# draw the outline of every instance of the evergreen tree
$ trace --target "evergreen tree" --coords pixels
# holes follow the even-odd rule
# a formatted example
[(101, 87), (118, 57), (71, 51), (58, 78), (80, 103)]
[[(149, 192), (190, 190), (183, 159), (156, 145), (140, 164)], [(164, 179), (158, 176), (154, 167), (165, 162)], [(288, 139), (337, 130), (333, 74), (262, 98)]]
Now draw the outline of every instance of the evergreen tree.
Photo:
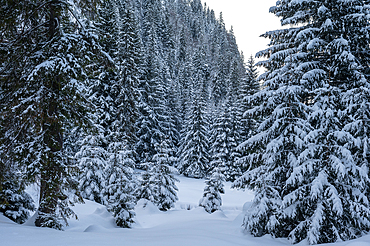
[(132, 4), (130, 0), (122, 0), (119, 7), (120, 19), (120, 33), (118, 45), (118, 53), (115, 60), (118, 68), (119, 79), (113, 89), (115, 92), (115, 96), (114, 105), (117, 110), (115, 111), (113, 126), (114, 130), (123, 133), (121, 141), (127, 141), (128, 145), (132, 145), (137, 141), (135, 124), (139, 116), (138, 101), (139, 103), (139, 88), (141, 72), (142, 58), (142, 46), (139, 34), (138, 26), (136, 21)]
[(133, 217), (135, 216), (134, 207), (136, 203), (136, 199), (133, 193), (135, 189), (135, 183), (133, 180), (133, 170), (135, 163), (133, 158), (132, 151), (127, 150), (127, 145), (124, 145), (121, 140), (110, 144), (108, 151), (110, 154), (107, 167), (104, 174), (106, 179), (104, 199), (108, 206), (108, 210), (112, 212), (117, 225), (124, 228), (130, 228), (134, 222)]
[(247, 62), (246, 67), (245, 76), (242, 77), (240, 81), (238, 102), (239, 106), (240, 122), (241, 122), (240, 127), (241, 131), (240, 132), (241, 142), (245, 141), (251, 136), (255, 133), (255, 130), (258, 119), (254, 118), (249, 115), (244, 113), (253, 107), (250, 101), (247, 100), (248, 97), (251, 96), (259, 91), (259, 85), (257, 80), (258, 76), (257, 68), (254, 60), (251, 55)]
[[(365, 159), (358, 154), (354, 142), (364, 144), (356, 134), (357, 130), (364, 129), (354, 122), (355, 117), (352, 110), (364, 98), (349, 96), (359, 85), (366, 87), (361, 60), (356, 55), (369, 48), (358, 37), (368, 33), (367, 10), (363, 1), (318, 1), (312, 2), (280, 1), (270, 10), (282, 19), (282, 24), (300, 25), (277, 31), (264, 34), (271, 39), (271, 47), (258, 55), (269, 57), (269, 60), (261, 63), (269, 70), (260, 77), (265, 81), (263, 90), (249, 99), (257, 106), (247, 112), (253, 116), (257, 115), (262, 121), (256, 130), (260, 131), (239, 147), (251, 153), (244, 158), (250, 169), (234, 186), (241, 187), (248, 187), (256, 190), (256, 197), (250, 211), (245, 218), (244, 227), (258, 237), (268, 233), (278, 237), (288, 237), (295, 243), (307, 239), (310, 244), (333, 242), (357, 238), (369, 230), (369, 203), (366, 195), (369, 179), (364, 167)], [(360, 111), (360, 119), (366, 119), (366, 115)]]
[(227, 92), (227, 77), (229, 74), (229, 66), (230, 66), (228, 58), (229, 58), (227, 53), (228, 47), (227, 33), (226, 31), (222, 13), (220, 13), (220, 21), (217, 26), (215, 30), (216, 41), (216, 58), (212, 73), (212, 83), (213, 81), (212, 90), (212, 95), (214, 102), (216, 106), (224, 100)]
[(107, 166), (107, 162), (108, 154), (106, 150), (102, 147), (102, 139), (104, 138), (97, 135), (89, 135), (82, 141), (82, 146), (80, 151), (76, 153), (76, 159), (78, 159), (78, 164), (80, 172), (78, 177), (79, 185), (78, 187), (80, 191), (83, 198), (99, 203), (104, 204), (103, 198), (103, 194), (105, 186), (105, 178), (104, 171)]
[(150, 163), (154, 155), (156, 154), (155, 145), (160, 143), (160, 140), (164, 134), (161, 128), (161, 116), (163, 108), (164, 98), (164, 89), (161, 74), (161, 65), (162, 65), (160, 56), (157, 37), (155, 31), (154, 24), (151, 24), (148, 35), (145, 50), (144, 61), (145, 61), (143, 70), (144, 70), (140, 87), (141, 91), (141, 95), (139, 107), (140, 115), (136, 126), (138, 130), (137, 134), (138, 140), (135, 147), (135, 151), (137, 154), (137, 161), (139, 168), (146, 168), (141, 166), (146, 164), (144, 163)]
[(228, 96), (226, 101), (223, 104), (221, 111), (213, 124), (212, 128), (213, 128), (211, 140), (212, 140), (212, 144), (210, 152), (212, 153), (212, 160), (210, 164), (211, 169), (215, 167), (219, 168), (222, 173), (227, 181), (234, 181), (237, 176), (238, 178), (241, 174), (241, 170), (238, 166), (236, 162), (237, 158), (237, 154), (236, 150), (237, 146), (237, 133), (235, 130), (234, 124), (236, 123), (231, 112), (235, 112), (232, 105), (233, 104), (231, 96)]
[(193, 91), (192, 97), (192, 101), (189, 106), (188, 115), (186, 126), (182, 140), (180, 152), (180, 160), (178, 170), (183, 174), (188, 177), (200, 178), (205, 177), (208, 171), (209, 167), (209, 153), (208, 130), (208, 126), (205, 109), (206, 106), (205, 101), (201, 94), (201, 91), (198, 89), (197, 91)]
[(157, 148), (157, 154), (152, 158), (155, 162), (152, 171), (152, 177), (155, 181), (155, 203), (160, 210), (164, 211), (168, 210), (173, 207), (174, 207), (174, 203), (178, 200), (177, 193), (178, 188), (175, 183), (180, 181), (173, 175), (178, 171), (170, 165), (175, 161), (173, 156), (171, 158), (171, 148), (169, 148), (168, 141), (166, 138)]
[(221, 194), (225, 193), (223, 182), (225, 182), (225, 178), (220, 169), (216, 167), (213, 172), (211, 176), (208, 180), (205, 181), (206, 185), (204, 189), (203, 198), (199, 201), (199, 206), (204, 207), (204, 208), (208, 213), (212, 213), (218, 210), (221, 210), (222, 201)]
[(112, 104), (114, 109), (112, 122), (110, 126), (110, 132), (108, 150), (109, 159), (105, 174), (106, 182), (106, 190), (105, 195), (109, 210), (112, 211), (118, 226), (127, 228), (131, 227), (135, 213), (132, 211), (136, 202), (133, 193), (135, 188), (132, 178), (134, 163), (133, 154), (131, 149), (136, 141), (136, 130), (135, 125), (138, 115), (138, 90), (141, 60), (141, 43), (138, 34), (138, 30), (131, 1), (124, 0), (118, 3), (117, 8), (119, 16), (118, 21), (117, 53), (112, 56), (115, 63), (117, 71), (117, 80), (111, 89), (112, 95)]
[(120, 140), (127, 141), (132, 145), (136, 140), (136, 132), (135, 123), (138, 117), (138, 101), (139, 93), (138, 89), (140, 73), (141, 57), (141, 43), (138, 34), (138, 28), (130, 1), (122, 1), (110, 0), (104, 2), (99, 11), (100, 18), (97, 24), (100, 36), (100, 42), (103, 49), (109, 58), (110, 64), (103, 66), (99, 76), (100, 78), (93, 87), (92, 101), (96, 104), (98, 109), (96, 114), (98, 119), (97, 124), (104, 128), (104, 135), (107, 141), (111, 141), (111, 135), (118, 131), (126, 133)]
[(98, 18), (95, 23), (99, 37), (98, 41), (107, 59), (99, 68), (97, 72), (97, 78), (93, 80), (86, 95), (95, 106), (94, 111), (90, 113), (90, 119), (93, 123), (92, 130), (82, 139), (79, 150), (75, 156), (81, 173), (78, 175), (79, 187), (82, 197), (105, 205), (104, 192), (106, 182), (104, 172), (108, 164), (109, 153), (107, 151), (107, 146), (110, 141), (111, 129), (112, 122), (114, 121), (114, 113), (116, 109), (113, 105), (113, 101), (115, 97), (112, 87), (114, 87), (118, 79), (118, 72), (113, 59), (118, 54), (119, 17), (117, 1), (113, 0), (102, 1), (97, 13)]
[(155, 183), (154, 175), (151, 171), (153, 170), (149, 168), (153, 167), (151, 166), (146, 166), (150, 170), (146, 170), (142, 172), (139, 180), (138, 181), (138, 185), (135, 191), (135, 195), (138, 200), (143, 199), (144, 199), (155, 204), (156, 199), (155, 201), (156, 196), (155, 191)]
[(75, 193), (76, 183), (71, 177), (72, 167), (65, 156), (63, 146), (65, 132), (73, 126), (86, 120), (86, 113), (90, 107), (82, 95), (94, 67), (93, 63), (100, 57), (99, 49), (83, 18), (77, 14), (81, 8), (85, 8), (83, 13), (91, 12), (95, 8), (94, 1), (72, 1), (68, 4), (59, 0), (54, 0), (47, 3), (28, 1), (15, 2), (3, 1), (2, 15), (7, 21), (1, 23), (1, 81), (2, 90), (1, 113), (7, 115), (2, 124), (5, 128), (2, 133), (2, 138), (6, 136), (9, 148), (3, 156), (18, 161), (24, 171), (25, 169), (30, 181), (40, 180), (40, 198), (35, 225), (40, 226), (61, 229), (66, 222), (67, 218), (74, 214), (69, 205), (72, 201), (69, 195)]
[(157, 205), (160, 210), (165, 211), (173, 207), (175, 202), (178, 200), (177, 195), (177, 188), (175, 183), (180, 181), (173, 175), (177, 172), (175, 168), (170, 165), (174, 161), (174, 157), (170, 157), (171, 150), (168, 144), (168, 140), (165, 140), (160, 143), (162, 144), (156, 146), (157, 152), (153, 157), (153, 162), (151, 166), (148, 166), (148, 170), (142, 173), (141, 179), (138, 186), (136, 192), (138, 199), (145, 199)]
[(29, 218), (30, 212), (36, 210), (33, 200), (30, 195), (23, 191), (20, 186), (13, 181), (13, 184), (11, 181), (7, 181), (2, 184), (0, 191), (0, 212), (4, 214), (8, 218), (20, 224), (24, 223)]

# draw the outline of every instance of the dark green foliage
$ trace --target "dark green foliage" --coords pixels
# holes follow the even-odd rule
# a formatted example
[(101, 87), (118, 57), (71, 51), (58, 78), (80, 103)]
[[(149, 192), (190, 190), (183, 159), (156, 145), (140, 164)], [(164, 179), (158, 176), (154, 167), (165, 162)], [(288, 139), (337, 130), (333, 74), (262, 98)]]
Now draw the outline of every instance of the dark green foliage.
[(10, 219), (20, 224), (24, 223), (28, 219), (30, 211), (34, 211), (35, 209), (34, 201), (32, 199), (24, 190), (22, 190), (20, 186), (15, 183), (10, 181), (5, 181), (7, 182), (2, 183), (0, 187), (0, 212)]
[[(22, 1), (0, 0), (0, 14), (4, 21), (0, 21), (0, 182), (20, 180), (21, 185), (40, 182), (40, 206), (37, 212), (36, 225), (61, 229), (67, 224), (67, 218), (75, 215), (70, 207), (75, 201), (81, 201), (81, 195), (108, 205), (120, 227), (129, 227), (133, 220), (132, 208), (135, 202), (131, 193), (134, 188), (130, 174), (133, 157), (138, 167), (150, 170), (157, 164), (162, 167), (155, 171), (169, 177), (167, 184), (173, 188), (168, 193), (159, 195), (157, 203), (163, 211), (169, 209), (176, 199), (172, 166), (178, 166), (179, 153), (189, 152), (182, 155), (181, 172), (188, 176), (205, 177), (209, 170), (209, 107), (220, 107), (225, 99), (229, 84), (235, 87), (232, 93), (234, 99), (242, 75), (242, 59), (238, 51), (233, 31), (227, 31), (221, 15), (217, 21), (213, 11), (205, 8), (199, 0), (190, 1), (130, 0), (80, 0)], [(147, 193), (152, 183), (153, 174), (144, 174), (142, 196), (152, 200), (152, 194)], [(78, 184), (83, 191), (89, 190), (92, 169), (99, 180), (98, 191), (78, 193)], [(202, 140), (189, 141), (193, 132)], [(199, 149), (191, 154), (188, 143)], [(106, 182), (116, 174), (118, 182)], [(107, 189), (118, 192), (115, 197)], [(8, 179), (17, 172), (16, 179)], [(166, 147), (161, 146), (166, 138)], [(103, 186), (109, 183), (109, 188)]]
[(75, 191), (76, 183), (70, 178), (73, 168), (64, 153), (63, 144), (65, 131), (74, 125), (84, 123), (89, 106), (82, 94), (87, 82), (96, 54), (96, 47), (94, 39), (83, 26), (80, 16), (71, 16), (77, 6), (67, 5), (63, 1), (56, 0), (43, 4), (32, 1), (23, 1), (19, 4), (13, 4), (13, 0), (2, 3), (5, 19), (12, 20), (1, 25), (2, 38), (1, 42), (2, 52), (0, 72), (1, 76), (1, 115), (7, 115), (2, 120), (3, 127), (1, 138), (3, 139), (2, 146), (6, 146), (2, 152), (2, 161), (6, 163), (17, 162), (27, 181), (33, 181), (40, 180), (40, 203), (36, 225), (61, 229), (66, 220), (73, 212), (69, 207), (70, 201), (66, 194)]
[(180, 152), (180, 160), (178, 168), (181, 173), (188, 177), (201, 178), (205, 177), (209, 169), (209, 162), (210, 158), (209, 151), (209, 138), (208, 134), (209, 132), (206, 114), (206, 104), (199, 87), (199, 89), (191, 92), (192, 100), (189, 106), (185, 130)]
[(216, 167), (213, 171), (212, 175), (209, 179), (205, 181), (206, 185), (204, 189), (203, 198), (199, 201), (199, 206), (204, 207), (204, 208), (208, 213), (212, 213), (218, 210), (221, 210), (222, 201), (221, 194), (225, 194), (224, 186), (225, 178), (223, 174), (221, 169)]
[(248, 170), (234, 185), (240, 188), (248, 188), (256, 190), (256, 197), (244, 220), (244, 227), (255, 236), (270, 234), (276, 237), (289, 237), (294, 244), (306, 239), (309, 244), (332, 243), (343, 240), (348, 240), (360, 237), (370, 229), (370, 215), (368, 195), (369, 178), (367, 169), (368, 141), (365, 133), (368, 128), (368, 92), (370, 88), (363, 65), (370, 47), (362, 41), (362, 37), (369, 35), (369, 10), (363, 1), (300, 1), (284, 0), (279, 2), (269, 10), (280, 17), (283, 25), (292, 25), (285, 29), (269, 32), (263, 35), (271, 39), (270, 47), (257, 55), (268, 59), (260, 63), (268, 70), (260, 78), (264, 83), (261, 91), (247, 98), (253, 106), (246, 114), (257, 118), (257, 131), (239, 147), (245, 154), (241, 159)]

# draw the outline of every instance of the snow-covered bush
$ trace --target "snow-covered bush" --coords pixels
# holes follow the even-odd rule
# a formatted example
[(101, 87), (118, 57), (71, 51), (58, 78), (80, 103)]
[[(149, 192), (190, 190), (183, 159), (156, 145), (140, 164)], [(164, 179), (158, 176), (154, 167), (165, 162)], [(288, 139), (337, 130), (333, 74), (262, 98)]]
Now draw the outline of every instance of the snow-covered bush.
[(199, 206), (202, 206), (208, 213), (212, 213), (216, 211), (221, 209), (222, 202), (221, 195), (225, 193), (224, 186), (223, 182), (225, 182), (225, 178), (220, 169), (219, 168), (215, 168), (210, 179), (209, 179), (205, 181), (206, 185), (204, 189), (204, 191), (203, 196), (199, 202)]
[(7, 181), (2, 184), (2, 188), (0, 191), (0, 212), (10, 219), (20, 224), (24, 223), (28, 219), (30, 212), (35, 210), (34, 202), (30, 195), (24, 191), (16, 184), (9, 181)]

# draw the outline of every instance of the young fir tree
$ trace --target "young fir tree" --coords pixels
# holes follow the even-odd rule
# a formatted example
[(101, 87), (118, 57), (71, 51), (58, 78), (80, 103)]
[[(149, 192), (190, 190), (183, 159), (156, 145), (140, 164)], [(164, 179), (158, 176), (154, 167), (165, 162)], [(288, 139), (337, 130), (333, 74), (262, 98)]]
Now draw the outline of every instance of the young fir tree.
[(259, 91), (259, 84), (257, 80), (258, 76), (257, 68), (254, 60), (251, 55), (247, 62), (246, 67), (245, 75), (241, 77), (238, 94), (238, 98), (237, 100), (239, 105), (240, 115), (239, 114), (240, 120), (240, 134), (241, 142), (246, 141), (249, 137), (255, 133), (256, 124), (257, 118), (252, 118), (249, 114), (243, 114), (254, 106), (247, 100), (247, 97), (251, 96)]
[(98, 203), (104, 204), (103, 198), (103, 194), (106, 182), (104, 172), (107, 166), (107, 162), (108, 154), (106, 150), (102, 147), (102, 141), (104, 137), (100, 137), (97, 133), (96, 135), (88, 135), (82, 142), (82, 146), (79, 152), (76, 153), (76, 158), (78, 161), (78, 165), (80, 172), (78, 176), (79, 188), (82, 197)]
[[(250, 169), (235, 185), (241, 187), (247, 186), (257, 191), (255, 200), (244, 222), (245, 228), (258, 237), (268, 233), (278, 237), (288, 237), (295, 243), (307, 239), (310, 244), (333, 242), (352, 239), (360, 236), (368, 230), (370, 225), (369, 218), (370, 214), (367, 190), (369, 179), (364, 158), (359, 156), (354, 143), (361, 145), (361, 137), (355, 135), (360, 128), (350, 126), (355, 120), (356, 115), (351, 109), (363, 99), (349, 96), (349, 92), (359, 85), (366, 85), (361, 64), (361, 56), (355, 56), (369, 48), (358, 38), (368, 32), (367, 9), (362, 1), (280, 1), (271, 10), (282, 19), (282, 24), (300, 24), (295, 27), (268, 33), (264, 36), (271, 38), (271, 47), (260, 54), (269, 58), (263, 65), (269, 69), (261, 78), (265, 81), (263, 90), (251, 97), (251, 102), (260, 104), (247, 112), (252, 115), (259, 114), (263, 120), (258, 129), (259, 133), (247, 140), (241, 147), (249, 149), (250, 153), (244, 160), (250, 165)], [(367, 117), (360, 113), (362, 119)], [(356, 98), (353, 102), (348, 98)]]
[(25, 192), (20, 186), (19, 184), (15, 183), (15, 181), (7, 181), (2, 183), (0, 191), (0, 212), (4, 214), (8, 218), (12, 220), (17, 223), (21, 224), (25, 222), (29, 218), (30, 212), (36, 210), (33, 200), (30, 195)]
[(209, 179), (205, 181), (206, 185), (206, 186), (204, 190), (203, 196), (199, 202), (199, 206), (204, 207), (204, 208), (208, 213), (212, 213), (218, 210), (221, 210), (222, 201), (221, 194), (225, 194), (224, 186), (225, 178), (223, 174), (222, 175), (222, 170), (217, 167), (213, 170), (211, 177)]
[(136, 200), (133, 195), (135, 183), (132, 178), (134, 165), (135, 163), (133, 158), (132, 147), (136, 140), (134, 124), (138, 115), (137, 103), (138, 99), (138, 89), (140, 70), (141, 55), (140, 51), (141, 47), (134, 13), (130, 1), (121, 1), (117, 6), (117, 11), (119, 15), (118, 22), (117, 52), (112, 56), (117, 69), (117, 80), (110, 90), (113, 96), (112, 101), (112, 106), (115, 110), (112, 114), (112, 121), (109, 127), (110, 131), (108, 149), (107, 147), (108, 159), (107, 167), (105, 171), (106, 186), (105, 193), (105, 201), (110, 211), (112, 211), (118, 226), (127, 228), (131, 227), (135, 214), (133, 211)]
[(181, 147), (180, 148), (180, 159), (178, 168), (181, 173), (188, 177), (200, 178), (205, 177), (209, 169), (209, 147), (208, 132), (209, 132), (206, 114), (206, 104), (205, 100), (202, 96), (201, 89), (200, 91), (201, 86), (199, 85), (196, 91), (193, 90), (191, 95), (192, 99), (188, 108), (186, 126), (184, 130)]
[(138, 130), (137, 133), (138, 141), (136, 144), (135, 148), (137, 163), (139, 168), (145, 169), (147, 165), (151, 162), (154, 155), (156, 154), (155, 145), (160, 143), (160, 140), (164, 133), (161, 128), (161, 115), (163, 107), (164, 91), (161, 74), (162, 61), (159, 52), (158, 42), (153, 23), (148, 23), (149, 28), (147, 42), (145, 45), (145, 49), (143, 69), (143, 73), (140, 86), (141, 98), (140, 97), (139, 110), (140, 114), (136, 126)]
[(128, 147), (127, 147), (122, 140), (113, 142), (109, 145), (108, 152), (110, 153), (110, 157), (108, 160), (108, 164), (104, 174), (106, 179), (104, 196), (104, 200), (107, 204), (108, 210), (112, 212), (117, 225), (124, 228), (130, 228), (134, 222), (133, 217), (135, 216), (134, 207), (136, 203), (136, 198), (133, 194), (135, 187), (135, 183), (133, 180), (133, 170), (135, 166), (132, 151), (128, 150)]
[(231, 113), (236, 111), (233, 106), (232, 98), (229, 92), (227, 98), (223, 104), (218, 116), (215, 120), (212, 127), (212, 134), (211, 138), (212, 144), (210, 150), (212, 157), (210, 164), (210, 168), (212, 169), (215, 167), (219, 168), (222, 173), (227, 181), (234, 181), (237, 176), (238, 178), (241, 174), (241, 170), (236, 162), (237, 158), (237, 154), (236, 150), (237, 146), (237, 140), (238, 136), (234, 126), (235, 122), (235, 114)]
[(120, 18), (119, 15), (118, 2), (115, 0), (102, 1), (98, 9), (96, 22), (94, 23), (97, 28), (98, 40), (102, 50), (108, 58), (99, 68), (96, 72), (98, 77), (93, 80), (88, 92), (88, 97), (95, 107), (89, 118), (93, 123), (93, 129), (85, 136), (80, 145), (80, 149), (75, 156), (79, 165), (80, 173), (78, 176), (79, 186), (82, 197), (102, 204), (106, 204), (104, 197), (106, 179), (104, 172), (107, 167), (109, 155), (107, 148), (112, 129), (111, 125), (114, 120), (114, 115), (117, 110), (113, 102), (115, 98), (116, 94), (113, 89), (117, 83), (118, 77), (118, 70), (114, 60), (118, 53), (119, 25)]
[(168, 210), (173, 207), (175, 203), (178, 199), (177, 194), (178, 189), (175, 183), (180, 181), (174, 176), (177, 171), (171, 164), (175, 161), (175, 157), (171, 156), (172, 149), (169, 147), (168, 140), (165, 138), (157, 148), (157, 154), (153, 158), (155, 163), (151, 171), (153, 180), (155, 180), (154, 190), (155, 192), (155, 203), (160, 210), (164, 211)]
[(141, 174), (140, 178), (139, 178), (137, 187), (134, 193), (137, 200), (144, 199), (155, 204), (155, 196), (156, 198), (155, 189), (155, 184), (156, 184), (153, 173), (151, 171), (153, 167), (153, 165), (149, 166), (146, 166), (147, 170), (143, 171)]
[(17, 161), (27, 173), (30, 181), (40, 181), (40, 199), (35, 224), (39, 226), (60, 229), (67, 223), (66, 219), (74, 214), (69, 206), (73, 201), (69, 199), (71, 194), (76, 194), (75, 183), (70, 176), (74, 168), (66, 158), (63, 147), (65, 131), (75, 125), (86, 120), (86, 113), (90, 109), (83, 96), (83, 92), (94, 67), (92, 65), (100, 55), (98, 47), (95, 42), (95, 37), (91, 35), (81, 16), (77, 14), (83, 8), (86, 13), (96, 8), (93, 1), (71, 1), (67, 4), (60, 0), (54, 0), (46, 3), (30, 1), (12, 2), (6, 1), (4, 5), (10, 8), (2, 8), (2, 15), (7, 21), (0, 24), (2, 38), (1, 42), (2, 50), (1, 69), (2, 91), (4, 95), (0, 104), (6, 106), (1, 109), (1, 113), (8, 115), (3, 133), (7, 139), (9, 148), (5, 156)]

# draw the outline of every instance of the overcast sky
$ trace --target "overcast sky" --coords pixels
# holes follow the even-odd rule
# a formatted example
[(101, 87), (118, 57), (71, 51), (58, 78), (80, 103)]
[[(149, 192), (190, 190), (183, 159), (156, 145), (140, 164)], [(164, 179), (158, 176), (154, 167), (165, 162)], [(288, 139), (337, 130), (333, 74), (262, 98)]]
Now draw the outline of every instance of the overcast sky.
[(226, 28), (229, 30), (232, 25), (233, 27), (239, 49), (243, 51), (246, 59), (252, 54), (254, 56), (257, 52), (266, 48), (269, 40), (264, 38), (258, 37), (265, 32), (282, 28), (279, 19), (273, 14), (269, 13), (269, 8), (275, 5), (277, 0), (256, 0), (258, 1), (250, 0), (202, 0), (203, 3), (206, 2), (207, 6), (214, 10), (217, 18), (219, 17), (219, 13), (222, 11)]

